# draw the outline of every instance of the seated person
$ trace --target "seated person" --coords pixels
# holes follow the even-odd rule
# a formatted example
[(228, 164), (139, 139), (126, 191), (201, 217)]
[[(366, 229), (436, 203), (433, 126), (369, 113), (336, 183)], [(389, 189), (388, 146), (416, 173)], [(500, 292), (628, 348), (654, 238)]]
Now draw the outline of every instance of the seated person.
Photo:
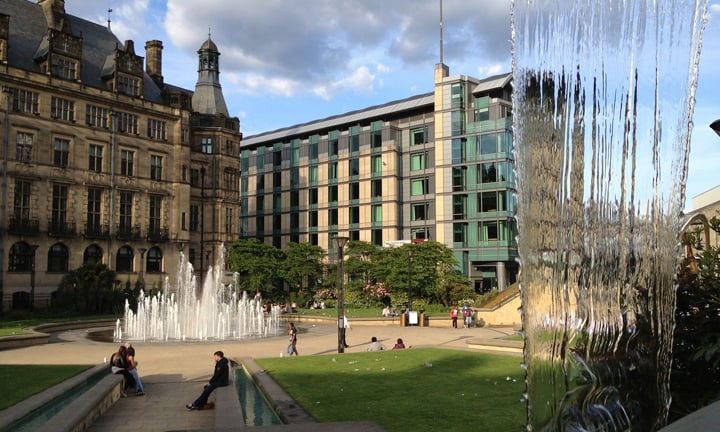
[(218, 387), (228, 386), (229, 382), (229, 363), (222, 351), (217, 351), (213, 354), (216, 362), (214, 372), (208, 384), (204, 386), (204, 389), (200, 396), (193, 402), (185, 406), (189, 410), (198, 410), (203, 408), (207, 404), (209, 395)]
[(392, 349), (404, 349), (405, 347), (402, 338), (398, 338), (396, 343), (393, 347)]
[(391, 313), (391, 309), (389, 305), (386, 305), (384, 309), (383, 307), (382, 314), (383, 317), (388, 317), (392, 316)]
[(376, 337), (373, 336), (371, 339), (371, 343), (367, 350), (368, 351), (377, 351), (386, 350), (386, 348), (382, 343), (378, 341)]

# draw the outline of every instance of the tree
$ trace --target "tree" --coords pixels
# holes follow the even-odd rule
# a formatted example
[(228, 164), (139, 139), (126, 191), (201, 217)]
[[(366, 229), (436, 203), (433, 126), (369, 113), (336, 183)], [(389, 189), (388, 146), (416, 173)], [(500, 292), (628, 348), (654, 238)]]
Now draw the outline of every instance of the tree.
[[(396, 248), (378, 250), (373, 256), (373, 263), (370, 276), (371, 281), (382, 281), (387, 289), (394, 293), (409, 290), (411, 297), (417, 299), (421, 298), (434, 302), (443, 302), (445, 298), (446, 286), (453, 285), (469, 285), (469, 281), (456, 268), (457, 262), (451, 250), (444, 244), (432, 241), (427, 241), (406, 245)], [(412, 257), (408, 254), (412, 250)]]
[(379, 248), (368, 242), (362, 241), (350, 241), (347, 245), (345, 254), (346, 258), (344, 265), (344, 271), (347, 275), (349, 280), (348, 289), (357, 288), (376, 282), (370, 279), (374, 266), (374, 256), (378, 253)]
[(692, 232), (686, 233), (685, 242), (699, 251), (695, 262), (697, 269), (693, 269), (688, 259), (684, 264), (678, 276), (678, 283), (673, 353), (673, 366), (671, 380), (672, 404), (670, 410), (671, 421), (690, 413), (720, 399), (720, 248), (704, 244), (702, 232), (706, 228), (720, 234), (720, 219), (714, 217), (704, 226)]
[(316, 281), (322, 276), (323, 270), (323, 259), (325, 252), (321, 247), (305, 243), (302, 244), (290, 242), (287, 249), (284, 250), (284, 259), (282, 263), (281, 275), (289, 286), (291, 291), (296, 287), (300, 288), (314, 286)]
[(252, 292), (271, 293), (273, 284), (281, 278), (282, 262), (284, 258), (283, 253), (273, 246), (261, 242), (255, 239), (250, 240), (239, 240), (231, 243), (227, 249), (227, 255), (226, 262), (230, 271), (237, 272), (240, 276), (240, 288)]
[(53, 293), (51, 301), (51, 308), (73, 313), (92, 314), (100, 314), (115, 313), (123, 310), (125, 299), (130, 297), (131, 293), (125, 293), (120, 284), (116, 279), (116, 274), (105, 265), (101, 263), (87, 263), (77, 269), (73, 270), (64, 276), (57, 291)]

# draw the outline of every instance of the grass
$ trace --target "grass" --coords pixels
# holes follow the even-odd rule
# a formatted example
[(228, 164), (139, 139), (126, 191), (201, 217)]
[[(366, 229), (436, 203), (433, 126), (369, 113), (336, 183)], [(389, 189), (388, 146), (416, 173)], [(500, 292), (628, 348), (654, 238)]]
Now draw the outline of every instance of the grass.
[(115, 317), (107, 315), (99, 316), (63, 316), (59, 317), (51, 316), (44, 316), (38, 313), (38, 317), (18, 319), (0, 320), (0, 337), (29, 334), (32, 333), (25, 329), (43, 324), (62, 322), (111, 318)]
[(31, 334), (31, 332), (26, 330), (24, 325), (13, 325), (15, 326), (4, 327), (0, 327), (0, 337)]
[(257, 363), (279, 383), (308, 413), (321, 422), (372, 420), (390, 432), (419, 431), (466, 432), (470, 429), (490, 431), (525, 431), (526, 407), (520, 400), (525, 389), (524, 372), (519, 366), (520, 360), (516, 357), (445, 349), (429, 348), (378, 352), (284, 358), (256, 359)]
[(48, 388), (72, 377), (90, 368), (91, 367), (87, 365), (0, 365), (0, 410), (7, 408), (23, 400)]

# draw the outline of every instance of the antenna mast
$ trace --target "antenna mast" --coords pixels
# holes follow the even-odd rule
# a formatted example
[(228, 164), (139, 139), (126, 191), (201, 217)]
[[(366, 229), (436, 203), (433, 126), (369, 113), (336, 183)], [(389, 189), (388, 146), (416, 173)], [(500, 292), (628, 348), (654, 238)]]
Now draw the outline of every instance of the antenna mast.
[(440, 64), (443, 64), (443, 15), (442, 0), (440, 0), (440, 24), (439, 28), (440, 42)]

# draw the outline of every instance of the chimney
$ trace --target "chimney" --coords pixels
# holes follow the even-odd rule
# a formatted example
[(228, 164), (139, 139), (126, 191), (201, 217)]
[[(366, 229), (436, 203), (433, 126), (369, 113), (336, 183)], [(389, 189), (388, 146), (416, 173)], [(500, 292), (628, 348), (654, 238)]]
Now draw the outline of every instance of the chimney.
[(162, 55), (163, 45), (161, 40), (152, 40), (147, 42), (145, 46), (146, 54), (146, 71), (151, 78), (159, 85), (163, 85), (162, 66)]
[(65, 14), (65, 4), (64, 0), (38, 0), (38, 3), (42, 8), (45, 14), (48, 25), (49, 28), (54, 30), (63, 31)]

